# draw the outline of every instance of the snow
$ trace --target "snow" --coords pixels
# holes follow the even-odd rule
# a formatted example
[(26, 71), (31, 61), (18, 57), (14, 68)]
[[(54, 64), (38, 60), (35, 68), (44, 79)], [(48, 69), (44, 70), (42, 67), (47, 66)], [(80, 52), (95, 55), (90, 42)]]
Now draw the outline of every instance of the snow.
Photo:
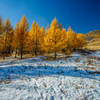
[[(99, 61), (100, 56), (97, 54), (100, 54), (100, 52), (96, 51), (98, 52), (91, 53), (90, 55), (83, 55), (78, 53), (74, 53), (68, 58), (67, 59), (64, 55), (65, 58), (59, 60), (51, 61), (42, 60), (46, 57), (43, 56), (40, 56), (32, 58), (21, 60), (8, 60), (0, 62), (0, 100), (100, 100), (100, 72), (99, 74), (100, 68), (100, 59)], [(93, 59), (91, 58), (95, 56), (99, 59), (96, 59), (96, 61)], [(89, 61), (94, 61), (90, 63), (89, 62)]]

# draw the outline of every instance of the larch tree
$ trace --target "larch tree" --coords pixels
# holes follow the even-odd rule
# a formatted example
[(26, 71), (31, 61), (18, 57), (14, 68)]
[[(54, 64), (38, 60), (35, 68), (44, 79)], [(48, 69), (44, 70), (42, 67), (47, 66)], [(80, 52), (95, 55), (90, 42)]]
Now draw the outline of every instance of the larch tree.
[(19, 36), (19, 22), (17, 22), (16, 25), (14, 33), (12, 45), (14, 53), (15, 53), (15, 59), (17, 57), (19, 46), (19, 38), (18, 40)]
[(18, 47), (19, 45), (18, 49), (19, 48), (20, 57), (22, 60), (23, 56), (23, 52), (26, 46), (27, 42), (28, 34), (28, 30), (29, 26), (27, 20), (25, 16), (23, 16), (19, 24), (19, 29), (17, 30), (19, 30), (17, 34), (16, 32), (17, 36), (19, 36), (17, 39), (17, 40), (19, 44)]
[(1, 55), (3, 58), (4, 60), (5, 58), (5, 35), (3, 34), (1, 35), (0, 36), (0, 51)]
[(57, 52), (57, 46), (56, 48), (57, 41), (57, 37), (58, 31), (57, 33), (58, 29), (57, 31), (58, 25), (58, 23), (56, 18), (52, 21), (51, 26), (51, 35), (50, 33), (51, 37), (51, 40), (53, 45), (54, 53), (54, 57), (56, 60)]
[(45, 31), (44, 27), (40, 28), (40, 34), (39, 38), (40, 36), (39, 41), (39, 50), (40, 54), (43, 54), (44, 53), (43, 46), (44, 41)]
[(77, 34), (77, 47), (75, 48), (82, 48), (85, 44), (86, 46), (86, 42), (87, 43), (85, 39), (85, 35), (81, 33)]
[(14, 31), (13, 28), (10, 23), (10, 20), (7, 18), (4, 24), (4, 28), (5, 40), (5, 47), (6, 53), (11, 54), (12, 52), (12, 43), (13, 35)]
[(65, 37), (66, 33), (65, 29), (61, 29), (63, 28), (59, 26), (61, 25), (58, 24), (56, 17), (52, 22), (50, 28), (48, 28), (46, 32), (47, 32), (44, 40), (46, 42), (44, 43), (46, 48), (48, 48), (45, 50), (48, 50), (52, 52), (54, 52), (54, 59), (56, 59), (57, 53), (58, 52), (65, 48), (66, 44), (65, 41)]
[(13, 28), (10, 23), (9, 19), (7, 18), (4, 24), (3, 29), (3, 33), (1, 37), (2, 37), (1, 41), (2, 45), (2, 51), (3, 59), (5, 59), (5, 56), (12, 53), (12, 44), (13, 32), (14, 32)]
[(1, 16), (0, 18), (0, 35), (4, 34), (3, 33), (3, 24)]
[[(3, 54), (4, 52), (3, 53), (4, 49), (4, 29), (3, 31), (4, 28), (1, 17), (0, 18), (0, 55), (3, 56), (5, 55)], [(4, 57), (3, 58), (4, 60)]]
[(50, 37), (51, 38), (49, 34), (51, 33), (51, 31), (49, 27), (47, 27), (46, 30), (45, 34), (46, 33), (44, 36), (43, 49), (45, 53), (49, 53), (53, 52), (51, 49), (52, 45), (51, 41)]
[(36, 22), (33, 22), (33, 23), (29, 32), (31, 42), (30, 40), (30, 42), (32, 54), (33, 54), (37, 55), (40, 51), (41, 53), (42, 48), (42, 44), (44, 39), (43, 40), (44, 36), (44, 28), (40, 28)]
[(66, 33), (67, 35), (67, 44), (66, 42), (67, 46), (67, 50), (68, 48), (71, 52), (74, 48), (75, 50), (75, 45), (76, 37), (76, 33), (70, 28), (72, 27), (68, 27), (68, 29)]

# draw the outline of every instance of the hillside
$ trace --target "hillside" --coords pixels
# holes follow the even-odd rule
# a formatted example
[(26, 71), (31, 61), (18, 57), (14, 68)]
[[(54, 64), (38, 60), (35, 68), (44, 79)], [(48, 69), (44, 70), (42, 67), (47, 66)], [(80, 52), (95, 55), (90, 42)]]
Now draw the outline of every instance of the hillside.
[(100, 30), (93, 30), (93, 31), (86, 33), (86, 39), (89, 41), (95, 38), (100, 38)]
[(100, 30), (93, 30), (95, 31), (88, 32), (86, 35), (86, 39), (88, 42), (88, 43), (84, 48), (91, 50), (100, 50)]
[(95, 38), (97, 39), (92, 39), (84, 48), (91, 50), (100, 50), (100, 39)]

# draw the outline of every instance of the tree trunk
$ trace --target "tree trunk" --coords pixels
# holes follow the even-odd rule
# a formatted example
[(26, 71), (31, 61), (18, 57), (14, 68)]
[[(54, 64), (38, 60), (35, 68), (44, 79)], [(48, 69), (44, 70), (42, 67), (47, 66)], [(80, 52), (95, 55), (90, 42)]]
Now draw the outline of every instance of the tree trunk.
[(5, 53), (3, 53), (3, 60), (5, 60)]
[(55, 60), (57, 55), (55, 50), (54, 54), (54, 58)]
[(3, 56), (3, 60), (5, 60), (5, 49), (3, 49), (2, 56)]
[(20, 58), (23, 59), (23, 47), (21, 47), (20, 52)]
[(21, 59), (23, 59), (23, 51), (21, 49)]
[(36, 34), (36, 39), (35, 43), (36, 41), (35, 46), (35, 56), (37, 56), (38, 48), (38, 44), (37, 35), (37, 31)]
[(17, 56), (16, 57), (17, 54), (17, 50), (16, 48), (15, 55), (15, 59)]
[(37, 56), (38, 48), (38, 44), (36, 40), (36, 45), (35, 50), (34, 54), (35, 52), (35, 56)]
[(34, 51), (36, 57), (37, 55), (37, 49), (35, 47), (35, 53)]
[(57, 51), (56, 46), (56, 35), (55, 38), (54, 45), (55, 43), (54, 51), (55, 49), (54, 54), (54, 59), (56, 59), (57, 54), (56, 53), (56, 49)]

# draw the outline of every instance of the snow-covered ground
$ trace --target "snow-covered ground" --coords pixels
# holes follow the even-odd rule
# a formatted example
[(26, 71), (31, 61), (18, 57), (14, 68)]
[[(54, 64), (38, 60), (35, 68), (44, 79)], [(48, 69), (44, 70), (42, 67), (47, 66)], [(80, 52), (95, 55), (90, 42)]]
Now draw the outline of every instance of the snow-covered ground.
[(89, 54), (91, 55), (85, 54), (74, 53), (69, 57), (54, 61), (48, 61), (42, 60), (46, 58), (42, 56), (38, 57), (21, 60), (10, 60), (0, 62), (0, 100), (100, 100), (100, 52), (97, 52), (93, 53)]

